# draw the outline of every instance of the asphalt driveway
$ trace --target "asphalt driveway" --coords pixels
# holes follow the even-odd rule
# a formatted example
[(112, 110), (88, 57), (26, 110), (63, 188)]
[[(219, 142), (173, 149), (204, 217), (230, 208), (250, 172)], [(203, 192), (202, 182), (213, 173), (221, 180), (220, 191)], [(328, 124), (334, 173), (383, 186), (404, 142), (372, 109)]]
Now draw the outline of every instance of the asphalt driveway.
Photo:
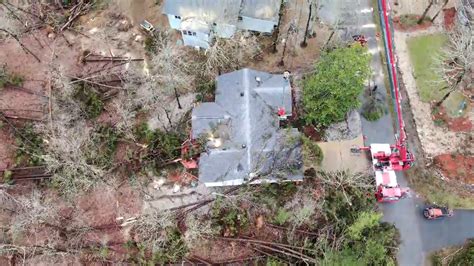
[[(444, 220), (428, 221), (423, 218), (422, 213), (424, 202), (416, 197), (416, 193), (412, 191), (413, 196), (392, 204), (384, 204), (380, 206), (384, 213), (384, 221), (392, 223), (400, 230), (401, 243), (397, 258), (400, 265), (423, 265), (429, 253), (444, 247), (463, 243), (467, 238), (474, 237), (474, 211), (455, 210), (455, 216)], [(376, 30), (375, 23), (372, 12), (379, 12), (371, 8), (371, 0), (322, 0), (319, 16), (324, 23), (335, 25), (340, 29), (339, 34), (342, 39), (347, 39), (356, 34), (362, 34), (366, 36), (369, 50), (373, 56), (371, 64), (374, 75), (373, 80), (378, 87), (376, 92), (381, 99), (386, 99), (388, 94), (384, 84), (383, 70), (386, 66), (382, 64), (376, 39)], [(362, 130), (366, 138), (366, 144), (375, 143), (395, 143), (394, 132), (394, 121), (389, 112), (378, 121), (370, 122), (362, 118)], [(400, 186), (409, 186), (401, 171), (397, 175)], [(416, 157), (417, 150), (412, 150)]]

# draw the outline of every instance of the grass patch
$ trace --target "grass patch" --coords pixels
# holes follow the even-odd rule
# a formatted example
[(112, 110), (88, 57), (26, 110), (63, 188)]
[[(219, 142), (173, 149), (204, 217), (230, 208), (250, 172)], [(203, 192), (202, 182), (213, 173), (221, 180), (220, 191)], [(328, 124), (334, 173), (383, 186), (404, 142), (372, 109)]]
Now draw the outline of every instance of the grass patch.
[(442, 105), (444, 106), (448, 115), (449, 116), (455, 118), (455, 117), (459, 117), (465, 114), (467, 109), (467, 100), (465, 96), (461, 93), (457, 91), (456, 91), (452, 93), (451, 93), (449, 97), (444, 101)]
[(413, 176), (413, 172), (407, 175), (410, 180), (410, 183), (414, 190), (423, 195), (426, 200), (431, 203), (435, 202), (438, 204), (450, 206), (452, 208), (457, 208), (474, 209), (474, 197), (469, 194), (463, 187), (456, 185), (452, 182), (448, 181), (443, 181), (427, 173), (421, 176)]
[(21, 76), (11, 73), (6, 70), (4, 66), (0, 66), (0, 89), (8, 85), (13, 86), (20, 86), (23, 84), (24, 78)]
[(432, 265), (436, 266), (449, 265), (474, 265), (474, 239), (468, 239), (465, 245), (459, 246), (454, 246), (442, 249), (438, 251), (431, 255)]
[(441, 77), (434, 71), (436, 60), (435, 58), (447, 41), (446, 35), (442, 34), (433, 34), (429, 35), (421, 36), (408, 39), (407, 43), (411, 62), (413, 66), (416, 83), (421, 100), (425, 102), (438, 101), (444, 96), (445, 92), (440, 90), (447, 85), (443, 82)]

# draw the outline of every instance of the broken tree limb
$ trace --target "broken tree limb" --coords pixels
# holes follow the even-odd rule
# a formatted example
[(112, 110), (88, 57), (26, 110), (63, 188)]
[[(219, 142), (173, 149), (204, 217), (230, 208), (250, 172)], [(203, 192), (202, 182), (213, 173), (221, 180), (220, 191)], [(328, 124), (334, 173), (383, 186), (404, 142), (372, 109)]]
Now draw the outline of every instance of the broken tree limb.
[(41, 62), (40, 58), (29, 49), (22, 43), (17, 35), (5, 29), (1, 28), (0, 27), (0, 31), (2, 31), (6, 33), (8, 35), (15, 39), (22, 49), (27, 53), (31, 55), (39, 62)]
[(84, 6), (84, 2), (81, 0), (79, 3), (72, 7), (69, 11), (72, 15), (70, 16), (68, 20), (60, 29), (60, 31), (63, 31), (70, 26), (72, 22), (76, 20), (79, 16), (83, 14), (84, 11), (88, 10), (91, 6), (91, 4), (89, 3), (85, 5)]
[[(69, 78), (82, 81), (86, 83), (87, 83), (103, 87), (113, 89), (121, 89), (121, 87), (116, 86), (112, 86), (105, 84), (96, 82), (86, 79), (72, 76), (68, 76)], [(73, 84), (73, 82), (70, 83)]]
[(83, 61), (86, 62), (131, 62), (140, 61), (144, 61), (144, 59), (142, 58), (112, 58), (106, 59), (108, 58), (94, 59), (84, 58)]
[(4, 88), (9, 89), (19, 90), (33, 95), (41, 97), (48, 98), (48, 96), (37, 93), (33, 91), (32, 90), (17, 86), (11, 86), (9, 85)]
[(3, 114), (3, 117), (10, 119), (24, 120), (39, 121), (44, 121), (41, 119), (28, 117), (13, 115), (9, 115)]

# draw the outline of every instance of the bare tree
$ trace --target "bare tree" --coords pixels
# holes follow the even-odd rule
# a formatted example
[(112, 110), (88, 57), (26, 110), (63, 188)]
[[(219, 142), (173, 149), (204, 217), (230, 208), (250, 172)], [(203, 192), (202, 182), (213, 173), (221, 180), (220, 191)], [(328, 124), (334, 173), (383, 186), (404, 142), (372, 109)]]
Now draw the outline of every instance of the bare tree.
[(30, 195), (26, 196), (22, 196), (15, 200), (16, 204), (15, 209), (15, 214), (10, 225), (11, 235), (12, 233), (13, 238), (30, 229), (32, 226), (37, 225), (46, 224), (52, 226), (57, 226), (58, 218), (58, 210), (55, 205), (50, 202), (45, 202), (43, 199), (43, 195), (38, 191), (33, 191)]
[(417, 24), (421, 24), (424, 20), (427, 14), (431, 8), (434, 3), (434, 1), (432, 0), (430, 0), (429, 4), (424, 11), (423, 14), (422, 14), (417, 22)]
[(152, 213), (138, 217), (136, 221), (133, 224), (133, 229), (138, 238), (139, 238), (140, 242), (144, 243), (154, 251), (157, 251), (162, 249), (168, 240), (165, 231), (167, 229), (175, 227), (175, 215), (171, 212), (163, 212), (153, 211)]
[(312, 18), (313, 12), (313, 7), (315, 10), (316, 6), (316, 0), (308, 0), (308, 7), (309, 9), (308, 16), (304, 33), (304, 37), (302, 43), (300, 44), (302, 48), (307, 46), (307, 38), (309, 34), (309, 30), (310, 22)]
[(75, 90), (61, 70), (53, 66), (51, 70), (52, 75), (51, 82), (51, 86), (56, 90), (50, 95), (51, 107), (51, 119), (49, 124), (40, 124), (36, 125), (36, 130), (44, 136), (45, 148), (45, 154), (41, 156), (44, 160), (49, 171), (54, 173), (53, 179), (53, 183), (60, 188), (60, 191), (65, 194), (71, 194), (81, 190), (86, 190), (92, 187), (105, 173), (104, 169), (94, 165), (88, 161), (88, 155), (89, 149), (94, 149), (95, 145), (93, 142), (93, 130), (86, 123), (86, 115), (79, 104), (74, 98)]
[(203, 62), (200, 69), (203, 76), (215, 78), (214, 77), (222, 72), (227, 72), (235, 70), (239, 68), (244, 64), (259, 54), (261, 50), (258, 40), (255, 36), (237, 33), (230, 39), (217, 39), (204, 54)]
[(180, 91), (189, 87), (192, 81), (189, 74), (188, 69), (189, 65), (185, 57), (185, 53), (182, 52), (180, 48), (175, 45), (168, 39), (162, 39), (163, 44), (158, 49), (156, 54), (152, 56), (151, 65), (151, 74), (156, 80), (158, 85), (167, 93), (173, 93), (177, 102), (179, 110), (182, 108), (180, 101), (179, 102)]
[[(443, 89), (447, 91), (443, 97), (436, 103), (439, 107), (449, 96), (453, 91), (459, 91), (467, 96), (471, 93), (472, 87), (472, 81), (474, 70), (474, 59), (473, 46), (474, 38), (472, 32), (473, 28), (472, 26), (473, 22), (466, 15), (467, 22), (458, 21), (452, 31), (448, 33), (449, 40), (447, 47), (443, 49), (438, 59), (438, 63), (435, 70), (443, 77), (443, 79), (448, 85)], [(474, 8), (466, 1), (458, 1), (458, 8), (459, 12), (464, 12), (474, 14)]]
[(448, 4), (449, 0), (444, 0), (444, 3), (443, 4), (431, 19), (431, 22), (435, 22), (434, 21), (438, 16), (446, 5)]

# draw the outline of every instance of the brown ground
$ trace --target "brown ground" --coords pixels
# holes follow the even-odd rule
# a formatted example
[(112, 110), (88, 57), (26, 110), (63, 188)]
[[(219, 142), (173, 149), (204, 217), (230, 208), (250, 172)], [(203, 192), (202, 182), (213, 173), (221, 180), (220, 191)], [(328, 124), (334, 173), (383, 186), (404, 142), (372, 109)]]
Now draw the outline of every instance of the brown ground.
[(474, 184), (474, 156), (468, 156), (449, 154), (445, 154), (434, 157), (435, 164), (439, 167), (445, 176), (449, 178), (461, 181), (467, 184)]
[[(411, 32), (420, 30), (424, 30), (430, 27), (432, 24), (430, 21), (424, 20), (421, 24), (411, 25), (402, 24), (400, 21), (400, 17), (394, 17), (393, 20), (395, 29), (399, 31), (406, 32)], [(421, 17), (418, 15), (406, 15), (409, 16), (415, 20), (419, 19)]]
[(453, 7), (446, 9), (443, 10), (444, 24), (445, 29), (449, 30), (453, 28), (455, 21), (456, 13), (456, 9)]
[(1, 125), (2, 125), (0, 129), (0, 169), (4, 169), (9, 167), (13, 164), (14, 160), (13, 158), (14, 158), (15, 149), (13, 145), (15, 144), (14, 138), (8, 129), (8, 127), (2, 120)]
[(471, 120), (469, 116), (465, 116), (454, 118), (449, 116), (445, 110), (446, 109), (442, 106), (441, 106), (437, 108), (438, 112), (434, 113), (432, 116), (433, 121), (440, 121), (437, 123), (441, 123), (441, 125), (446, 125), (449, 130), (449, 131), (456, 132), (471, 132), (473, 125)]
[[(147, 19), (159, 29), (166, 29), (168, 24), (165, 16), (161, 15), (160, 6), (154, 5), (155, 0), (113, 0), (110, 8), (103, 11), (92, 12), (77, 19), (75, 29), (84, 35), (66, 31), (63, 36), (56, 36), (47, 29), (38, 30), (34, 32), (39, 42), (30, 35), (23, 36), (21, 40), (42, 62), (37, 62), (32, 56), (24, 53), (15, 41), (11, 39), (0, 42), (0, 51), (8, 51), (0, 54), (0, 62), (5, 63), (8, 71), (26, 77), (21, 89), (9, 87), (0, 91), (0, 109), (9, 115), (15, 115), (35, 119), (42, 119), (48, 112), (49, 80), (51, 64), (61, 66), (61, 71), (70, 76), (87, 75), (105, 64), (82, 64), (79, 59), (85, 50), (102, 55), (124, 55), (136, 58), (144, 58), (142, 43), (134, 40), (142, 34), (137, 26), (143, 19)], [(15, 196), (26, 195), (36, 189), (46, 193), (44, 197), (59, 207), (59, 217), (66, 223), (82, 223), (86, 226), (96, 228), (82, 236), (82, 244), (94, 246), (107, 246), (110, 251), (108, 259), (113, 262), (125, 257), (123, 244), (131, 238), (128, 231), (117, 226), (117, 218), (122, 217), (126, 219), (140, 215), (143, 210), (144, 199), (139, 190), (131, 185), (127, 180), (119, 185), (102, 185), (68, 202), (45, 186), (34, 182), (26, 182), (12, 187), (11, 194)], [(293, 73), (299, 73), (312, 69), (314, 62), (319, 55), (321, 46), (325, 43), (330, 33), (327, 28), (321, 27), (315, 22), (317, 37), (308, 39), (308, 47), (300, 48), (307, 17), (306, 0), (291, 1), (283, 23), (280, 38), (286, 39), (288, 46), (283, 59), (285, 65), (279, 65), (283, 50), (283, 43), (279, 41), (277, 54), (266, 49), (261, 61), (251, 62), (249, 66), (263, 71), (278, 72), (289, 70)], [(202, 246), (191, 253), (216, 262), (230, 259), (248, 257), (256, 252), (244, 245), (218, 241), (204, 242)], [(56, 229), (45, 226), (37, 226), (19, 238), (15, 244), (29, 246), (44, 245), (63, 246), (66, 240)], [(15, 151), (13, 134), (7, 124), (0, 128), (0, 169), (12, 166)], [(58, 258), (40, 255), (29, 258), (25, 263), (30, 265), (77, 264), (93, 264), (87, 253), (76, 256), (65, 255)], [(107, 106), (97, 122), (114, 124), (114, 110)], [(126, 157), (126, 145), (120, 144), (115, 158), (119, 161)], [(294, 33), (287, 34), (289, 23), (294, 21), (295, 17), (298, 30)], [(122, 22), (130, 23), (131, 27), (128, 31), (116, 31)], [(10, 217), (2, 212), (0, 216), (0, 224), (8, 224)]]

